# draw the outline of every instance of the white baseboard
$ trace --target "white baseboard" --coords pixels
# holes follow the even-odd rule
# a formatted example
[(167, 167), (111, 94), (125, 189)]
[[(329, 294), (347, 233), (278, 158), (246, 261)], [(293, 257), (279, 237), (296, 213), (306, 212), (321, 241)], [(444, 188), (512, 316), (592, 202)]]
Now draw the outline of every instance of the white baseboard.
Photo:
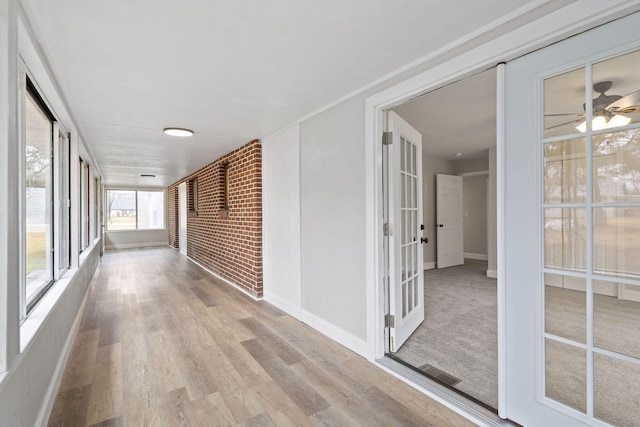
[(426, 270), (435, 269), (436, 267), (436, 262), (434, 261), (430, 262), (425, 262), (423, 266), (423, 269)]
[(487, 270), (486, 275), (488, 276), (486, 277), (497, 279), (498, 275), (496, 270)]
[(464, 254), (464, 258), (487, 261), (488, 260), (488, 256), (486, 254), (470, 253), (465, 252)]
[(370, 353), (370, 347), (367, 342), (313, 314), (305, 310), (301, 310), (301, 316), (300, 320), (326, 336), (360, 355), (366, 358)]
[(629, 289), (632, 287), (623, 284), (624, 288), (622, 294), (623, 299), (626, 300), (636, 302), (640, 302), (640, 291), (635, 291), (637, 290)]
[(211, 270), (198, 262), (187, 256), (186, 257), (187, 259), (214, 276), (220, 280), (233, 287), (250, 297), (256, 301), (260, 301), (264, 298), (259, 298), (253, 295), (244, 288), (223, 277), (219, 274)]
[(167, 242), (163, 241), (164, 242), (155, 242), (141, 243), (119, 244), (105, 245), (106, 250), (129, 249), (133, 248), (152, 247), (165, 246), (169, 246)]
[(280, 309), (293, 317), (300, 320), (301, 316), (301, 306), (296, 304), (289, 301), (284, 298), (268, 292), (264, 290), (264, 300), (269, 303)]

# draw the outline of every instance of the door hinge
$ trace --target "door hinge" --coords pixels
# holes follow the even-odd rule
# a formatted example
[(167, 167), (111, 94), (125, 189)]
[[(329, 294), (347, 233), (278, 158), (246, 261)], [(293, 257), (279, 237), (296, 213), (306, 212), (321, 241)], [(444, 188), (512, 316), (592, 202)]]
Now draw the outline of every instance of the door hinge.
[(395, 316), (390, 314), (386, 314), (385, 317), (385, 327), (389, 327), (394, 328), (395, 326)]
[(383, 227), (384, 235), (385, 236), (391, 236), (393, 235), (393, 231), (392, 224), (390, 223), (385, 223)]
[(393, 133), (391, 132), (383, 132), (382, 141), (383, 145), (391, 145), (393, 142)]

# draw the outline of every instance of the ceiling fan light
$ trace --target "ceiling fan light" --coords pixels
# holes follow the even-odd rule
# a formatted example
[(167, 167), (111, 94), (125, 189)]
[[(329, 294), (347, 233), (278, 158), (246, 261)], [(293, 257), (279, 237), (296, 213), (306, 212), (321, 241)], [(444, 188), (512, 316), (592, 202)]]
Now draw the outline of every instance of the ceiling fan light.
[(595, 131), (607, 128), (607, 121), (605, 117), (603, 116), (598, 116), (593, 118), (592, 125), (592, 130)]
[(586, 132), (586, 121), (584, 121), (577, 126), (576, 127), (577, 130), (583, 133)]
[(608, 128), (612, 127), (616, 127), (625, 126), (629, 124), (632, 118), (620, 115), (614, 115), (609, 121), (607, 126)]
[(166, 134), (172, 136), (186, 137), (193, 136), (194, 132), (192, 130), (183, 128), (177, 128), (169, 127), (171, 128), (166, 128), (162, 131)]

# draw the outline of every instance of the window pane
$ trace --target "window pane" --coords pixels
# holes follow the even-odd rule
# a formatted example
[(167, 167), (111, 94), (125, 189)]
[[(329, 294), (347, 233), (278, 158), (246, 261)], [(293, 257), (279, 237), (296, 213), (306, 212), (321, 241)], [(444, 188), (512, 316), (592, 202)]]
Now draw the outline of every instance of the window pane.
[(586, 209), (578, 208), (548, 208), (544, 210), (545, 221), (544, 236), (545, 267), (569, 270), (574, 271), (585, 271), (585, 253), (586, 241), (585, 237), (586, 229)]
[(603, 127), (612, 128), (623, 126), (629, 124), (640, 122), (640, 75), (637, 71), (640, 67), (640, 50), (628, 54), (622, 55), (593, 65), (593, 82), (594, 86), (593, 101), (594, 118), (600, 116)]
[(640, 207), (608, 207), (606, 208), (594, 208), (594, 269), (596, 273), (615, 276), (640, 277)]
[(138, 229), (157, 229), (164, 228), (165, 217), (164, 198), (164, 193), (160, 191), (138, 191)]
[(586, 412), (587, 377), (586, 360), (586, 351), (582, 349), (553, 340), (546, 338), (545, 343), (545, 392), (546, 396), (582, 412)]
[(640, 358), (640, 302), (638, 302), (640, 295), (640, 286), (629, 285), (611, 282), (596, 281), (594, 292), (594, 345), (599, 348), (612, 351), (632, 357)]
[(614, 133), (610, 133), (594, 136), (593, 141), (593, 196), (595, 202), (640, 202), (640, 129), (634, 129)]
[(595, 353), (594, 358), (594, 417), (620, 427), (636, 427), (640, 425), (640, 412), (637, 407), (640, 400), (640, 365)]
[(584, 278), (565, 276), (547, 273), (545, 276), (545, 331), (554, 335), (586, 344), (586, 282)]
[(26, 95), (26, 129), (25, 196), (26, 226), (25, 245), (26, 301), (28, 306), (39, 291), (52, 280), (52, 238), (51, 234), (52, 216), (52, 169), (51, 165), (52, 151), (52, 123), (29, 94)]
[(136, 191), (108, 190), (107, 193), (107, 230), (131, 230), (136, 229)]
[(579, 203), (585, 201), (586, 168), (585, 153), (585, 138), (576, 139), (544, 144), (544, 198), (545, 203)]
[(584, 67), (576, 70), (553, 77), (549, 78), (544, 81), (544, 138), (556, 136), (579, 133), (576, 127), (584, 120), (585, 76)]

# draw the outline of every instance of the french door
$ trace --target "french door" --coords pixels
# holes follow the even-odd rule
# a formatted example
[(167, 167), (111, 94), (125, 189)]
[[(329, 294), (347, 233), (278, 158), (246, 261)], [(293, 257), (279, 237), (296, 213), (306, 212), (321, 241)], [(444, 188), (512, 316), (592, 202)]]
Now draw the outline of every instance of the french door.
[(388, 128), (392, 136), (392, 142), (388, 151), (389, 183), (389, 224), (388, 228), (389, 242), (389, 269), (390, 277), (389, 304), (390, 318), (394, 320), (389, 324), (390, 352), (396, 352), (421, 323), (424, 319), (424, 287), (422, 233), (423, 216), (422, 209), (422, 135), (393, 111), (388, 111)]
[(596, 425), (640, 426), (640, 209), (640, 25), (640, 14), (634, 14), (566, 40), (508, 63), (506, 69), (505, 209), (507, 412), (509, 418), (523, 425), (554, 425), (561, 426)]

